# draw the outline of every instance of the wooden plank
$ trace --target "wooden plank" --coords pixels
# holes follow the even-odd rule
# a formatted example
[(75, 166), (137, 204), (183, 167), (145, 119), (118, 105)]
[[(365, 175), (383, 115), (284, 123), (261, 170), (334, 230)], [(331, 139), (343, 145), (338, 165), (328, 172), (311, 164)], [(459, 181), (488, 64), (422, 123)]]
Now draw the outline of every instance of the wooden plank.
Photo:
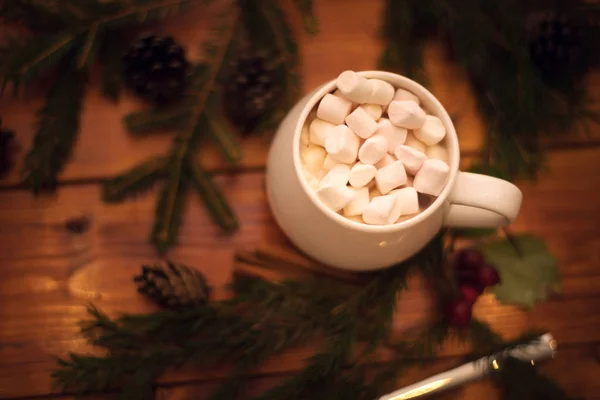
[[(0, 193), (0, 358), (0, 392), (1, 398), (42, 395), (50, 390), (49, 371), (53, 366), (53, 357), (70, 351), (83, 352), (90, 350), (78, 335), (77, 322), (85, 316), (85, 305), (91, 301), (108, 313), (149, 311), (153, 308), (135, 292), (131, 279), (139, 270), (140, 264), (156, 262), (156, 254), (146, 240), (153, 219), (154, 193), (148, 193), (122, 204), (110, 205), (100, 202), (97, 185), (65, 186), (53, 197), (34, 198), (26, 191), (5, 191)], [(514, 336), (529, 327), (544, 327), (553, 332), (561, 344), (600, 342), (600, 315), (596, 312), (600, 306), (598, 265), (600, 228), (599, 209), (600, 184), (594, 166), (600, 156), (600, 149), (553, 152), (549, 158), (553, 173), (542, 177), (536, 185), (523, 185), (525, 199), (521, 215), (514, 229), (531, 231), (544, 237), (557, 257), (564, 280), (564, 293), (529, 314), (512, 307), (500, 307), (490, 295), (483, 296), (474, 313), (489, 322), (504, 335)], [(223, 286), (230, 280), (232, 250), (237, 247), (250, 248), (262, 242), (278, 243), (284, 240), (270, 215), (263, 188), (264, 174), (259, 172), (234, 175), (222, 174), (217, 180), (240, 217), (242, 230), (231, 238), (219, 236), (196, 197), (190, 197), (178, 246), (168, 253), (170, 259), (198, 267), (218, 289), (217, 296), (224, 296)], [(401, 298), (395, 327), (399, 333), (408, 326), (419, 324), (431, 314), (433, 305), (421, 282), (416, 278)], [(265, 364), (260, 373), (280, 373), (297, 369), (312, 351), (305, 348), (288, 352)], [(165, 382), (180, 382), (192, 379), (224, 376), (225, 369), (212, 371), (192, 371), (168, 375)], [(86, 214), (91, 220), (90, 230), (80, 235), (68, 232), (64, 225), (66, 220)], [(444, 354), (455, 355), (464, 353), (464, 349), (450, 346)]]
[[(588, 345), (578, 345), (559, 352), (555, 359), (546, 363), (542, 367), (544, 372), (556, 379), (569, 394), (575, 396), (582, 396), (588, 400), (600, 399), (600, 382), (595, 378), (600, 372), (600, 365), (597, 361), (592, 347)], [(436, 396), (437, 400), (501, 399), (500, 393), (489, 379), (482, 379)], [(158, 387), (156, 400), (187, 400), (208, 398), (209, 394), (217, 387), (218, 382), (204, 382), (199, 383), (179, 385), (172, 387)], [(422, 368), (412, 370), (407, 374), (399, 379), (397, 383), (398, 389), (459, 365), (461, 360), (455, 357), (451, 357), (436, 361), (429, 365)], [(246, 398), (250, 399), (262, 393), (290, 375), (274, 375), (255, 378), (249, 384)], [(563, 372), (569, 370), (568, 374)]]
[[(321, 34), (315, 38), (301, 35), (299, 40), (303, 55), (302, 71), (305, 78), (304, 87), (306, 92), (335, 77), (344, 69), (365, 70), (375, 69), (381, 46), (377, 36), (383, 1), (372, 0), (366, 8), (364, 0), (336, 0), (315, 3), (321, 23)], [(93, 77), (87, 96), (81, 120), (81, 132), (71, 160), (59, 178), (64, 181), (100, 179), (112, 176), (153, 155), (163, 153), (171, 144), (172, 134), (140, 138), (133, 138), (126, 133), (121, 124), (121, 118), (128, 113), (142, 107), (141, 103), (128, 92), (116, 106), (102, 97), (97, 90), (97, 78)], [(478, 151), (481, 145), (485, 126), (477, 114), (477, 108), (464, 73), (444, 59), (442, 50), (439, 45), (433, 44), (426, 51), (426, 67), (430, 75), (430, 88), (455, 118), (463, 152), (470, 153)], [(16, 164), (8, 176), (0, 182), (0, 186), (18, 184), (23, 159), (32, 141), (35, 130), (35, 113), (42, 103), (42, 99), (38, 97), (16, 99), (5, 95), (0, 101), (0, 115), (5, 126), (16, 131), (18, 147), (14, 155)], [(200, 9), (169, 21), (161, 29), (172, 34), (186, 45), (192, 59), (199, 59), (198, 50), (219, 4), (208, 10)], [(269, 141), (264, 138), (249, 138), (242, 141), (246, 153), (238, 168), (255, 168), (264, 166)], [(210, 169), (228, 168), (215, 148), (209, 145), (202, 148), (200, 156), (204, 165)], [(562, 145), (600, 141), (600, 127), (595, 127), (590, 137), (585, 136), (560, 138), (557, 144)], [(290, 11), (297, 32), (299, 23), (296, 14)], [(600, 73), (589, 85), (600, 82)]]

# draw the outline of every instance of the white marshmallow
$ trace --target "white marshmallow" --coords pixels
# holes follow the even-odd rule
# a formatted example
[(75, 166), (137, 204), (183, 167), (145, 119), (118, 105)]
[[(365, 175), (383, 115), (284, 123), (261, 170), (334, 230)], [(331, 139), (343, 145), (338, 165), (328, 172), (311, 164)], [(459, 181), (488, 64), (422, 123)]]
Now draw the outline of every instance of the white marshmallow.
[(421, 167), (424, 162), (428, 157), (422, 152), (409, 146), (403, 145), (396, 147), (394, 153), (397, 159), (402, 162), (407, 172), (412, 175), (415, 175)]
[(328, 93), (322, 99), (317, 109), (317, 117), (328, 122), (335, 124), (343, 124), (345, 119), (350, 113), (352, 109), (352, 102), (346, 99), (340, 98)]
[(322, 169), (324, 172), (328, 172), (333, 168), (342, 163), (340, 163), (334, 159), (328, 154), (327, 154), (324, 160), (322, 165)]
[(358, 157), (360, 161), (366, 164), (374, 164), (378, 162), (386, 155), (388, 148), (387, 142), (383, 136), (369, 137), (361, 146), (358, 153)]
[(324, 204), (326, 206), (336, 212), (343, 208), (354, 199), (355, 193), (352, 189), (345, 186), (325, 186), (318, 189), (316, 193), (319, 198)]
[(429, 158), (441, 160), (442, 161), (448, 163), (449, 158), (448, 157), (448, 152), (446, 148), (439, 144), (437, 144), (426, 148), (426, 154)]
[(427, 115), (425, 119), (424, 123), (420, 128), (415, 130), (414, 133), (415, 137), (427, 145), (430, 146), (434, 145), (438, 143), (444, 138), (446, 134), (446, 130), (442, 122), (438, 117), (431, 115)]
[(309, 130), (309, 137), (310, 143), (324, 147), (327, 134), (333, 129), (336, 125), (318, 118), (311, 122)]
[(359, 75), (353, 71), (344, 71), (337, 77), (336, 84), (341, 93), (350, 101), (358, 103), (367, 103), (373, 91), (373, 85), (369, 80)]
[(412, 187), (405, 187), (403, 188), (397, 189), (390, 192), (390, 195), (395, 195), (398, 199), (398, 206), (400, 209), (400, 216), (414, 214), (419, 212), (419, 203), (418, 194), (416, 190)]
[(365, 187), (361, 188), (353, 189), (355, 195), (354, 199), (345, 206), (343, 210), (344, 215), (348, 217), (362, 214), (370, 202), (369, 193), (369, 189)]
[(367, 113), (363, 108), (359, 107), (356, 109), (345, 118), (345, 121), (347, 125), (355, 134), (364, 139), (366, 139), (373, 135), (377, 129), (377, 122), (370, 116)]
[(386, 139), (388, 146), (388, 153), (393, 154), (394, 150), (396, 147), (405, 143), (408, 132), (405, 128), (398, 127), (392, 124), (390, 120), (385, 118), (381, 118), (377, 123), (378, 127), (373, 137), (378, 136), (382, 136)]
[(418, 104), (412, 101), (392, 101), (388, 108), (388, 116), (392, 123), (397, 126), (409, 129), (417, 129), (422, 127), (426, 118), (425, 112), (420, 108)]
[(302, 129), (301, 131), (300, 140), (301, 147), (308, 147), (310, 142), (310, 135), (308, 126), (305, 124)]
[(426, 152), (426, 146), (420, 141), (414, 137), (413, 133), (408, 133), (406, 140), (404, 144), (404, 145), (412, 147), (422, 152)]
[(424, 162), (415, 177), (414, 182), (414, 188), (420, 193), (431, 194), (429, 195), (438, 196), (444, 188), (449, 172), (449, 168), (447, 164), (442, 161), (433, 159), (429, 159)]
[(383, 106), (387, 105), (392, 101), (394, 94), (394, 87), (389, 83), (385, 81), (377, 79), (368, 79), (372, 86), (372, 89), (368, 103), (378, 104)]
[(344, 99), (348, 100), (352, 102), (352, 110), (354, 110), (358, 105), (358, 103), (354, 102), (353, 102), (345, 97), (342, 92), (338, 89), (336, 89), (333, 93), (334, 96), (343, 98)]
[(303, 164), (302, 168), (303, 174), (305, 179), (307, 183), (311, 188), (311, 189), (316, 190), (319, 188), (319, 181)]
[(370, 200), (373, 200), (374, 198), (382, 196), (382, 193), (375, 187), (371, 187), (370, 190), (369, 194), (370, 196)]
[(413, 101), (418, 104), (420, 104), (420, 99), (414, 94), (413, 93), (401, 88), (397, 89), (394, 95), (393, 100), (398, 101)]
[(362, 108), (373, 120), (377, 121), (382, 116), (383, 110), (381, 105), (373, 104), (364, 104), (359, 106), (359, 108)]
[(350, 128), (345, 125), (337, 125), (327, 137), (325, 143), (325, 149), (333, 159), (341, 163), (348, 164), (354, 163), (356, 161), (360, 144), (360, 138), (354, 134), (354, 133)]
[(383, 158), (378, 162), (374, 165), (378, 169), (380, 169), (389, 165), (395, 162), (396, 160), (394, 157), (389, 154), (385, 154)]
[(389, 195), (385, 196), (381, 196), (373, 198), (362, 214), (364, 222), (371, 225), (385, 225), (394, 223), (400, 216), (400, 211), (398, 206), (397, 208), (397, 197), (393, 195)]
[(326, 151), (322, 147), (314, 145), (308, 145), (310, 146), (301, 148), (300, 155), (302, 162), (303, 160), (304, 165), (313, 175), (317, 176), (319, 175), (326, 155), (327, 155)]
[(407, 182), (402, 186), (406, 187), (414, 187), (414, 178), (413, 176), (409, 176), (407, 178)]
[(366, 164), (361, 163), (363, 162), (357, 162), (350, 170), (349, 181), (350, 185), (356, 188), (361, 188), (367, 185), (374, 178), (377, 171), (376, 167), (372, 165)]
[(405, 169), (401, 161), (397, 161), (389, 165), (378, 170), (375, 177), (375, 181), (378, 189), (383, 195), (388, 194), (392, 190), (406, 183), (407, 181), (407, 177)]
[(329, 171), (321, 180), (318, 187), (331, 186), (345, 186), (348, 182), (349, 177), (350, 173), (350, 167), (344, 164), (338, 164)]

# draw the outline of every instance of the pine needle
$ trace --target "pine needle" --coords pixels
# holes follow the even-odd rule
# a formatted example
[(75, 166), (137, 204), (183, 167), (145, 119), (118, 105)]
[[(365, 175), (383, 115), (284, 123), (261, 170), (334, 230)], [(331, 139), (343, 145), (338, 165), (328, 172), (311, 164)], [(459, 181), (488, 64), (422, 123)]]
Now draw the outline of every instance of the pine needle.
[(105, 181), (102, 187), (104, 201), (111, 202), (118, 202), (131, 195), (147, 189), (157, 180), (168, 175), (168, 169), (170, 158), (165, 156), (157, 156), (141, 163), (126, 171), (119, 175)]
[(228, 125), (228, 122), (224, 120), (219, 113), (211, 113), (211, 115), (206, 114), (202, 117), (205, 121), (204, 122), (207, 130), (214, 142), (221, 151), (221, 153), (229, 163), (235, 165), (240, 161), (243, 155), (241, 147), (235, 135)]
[(164, 185), (159, 195), (156, 206), (155, 219), (151, 236), (151, 240), (160, 254), (165, 253), (175, 242), (178, 230), (181, 224), (185, 201), (185, 196), (187, 189), (187, 183), (181, 178), (179, 169), (175, 168), (171, 173)]
[(99, 58), (102, 65), (102, 72), (100, 86), (101, 91), (106, 97), (115, 102), (119, 99), (122, 80), (123, 63), (122, 60), (127, 48), (127, 41), (123, 39), (123, 32), (112, 32), (103, 35), (102, 42), (99, 52)]
[(190, 166), (189, 172), (192, 183), (198, 192), (208, 211), (213, 220), (221, 229), (224, 233), (231, 233), (237, 230), (239, 226), (235, 213), (232, 211), (223, 195), (213, 181), (209, 174), (198, 165), (195, 164)]
[(123, 118), (123, 122), (128, 132), (136, 136), (146, 135), (156, 131), (168, 129), (176, 129), (184, 127), (188, 125), (191, 118), (191, 114), (190, 107), (185, 104), (178, 104), (172, 107), (147, 110), (131, 113)]
[(41, 191), (54, 189), (57, 183), (56, 178), (69, 157), (79, 129), (79, 119), (84, 97), (84, 91), (87, 78), (86, 72), (77, 70), (67, 65), (61, 68), (56, 80), (46, 95), (46, 102), (44, 106), (38, 113), (38, 126), (32, 147), (26, 156), (22, 172), (23, 180), (36, 193)]

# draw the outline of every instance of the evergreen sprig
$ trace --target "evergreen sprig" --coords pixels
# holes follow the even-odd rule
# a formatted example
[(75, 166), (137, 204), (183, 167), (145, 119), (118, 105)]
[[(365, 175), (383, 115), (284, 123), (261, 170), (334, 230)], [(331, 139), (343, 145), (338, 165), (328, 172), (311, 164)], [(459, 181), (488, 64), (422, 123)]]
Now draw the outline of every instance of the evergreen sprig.
[[(600, 6), (588, 2), (555, 0), (549, 2), (512, 0), (500, 2), (483, 2), (476, 0), (437, 0), (425, 2), (417, 0), (398, 1), (388, 0), (384, 12), (383, 37), (386, 44), (379, 63), (385, 68), (402, 70), (407, 76), (426, 83), (423, 65), (423, 48), (428, 40), (437, 39), (445, 45), (448, 56), (468, 73), (480, 112), (486, 121), (488, 131), (482, 167), (486, 172), (495, 171), (508, 178), (534, 178), (544, 164), (544, 139), (579, 131), (582, 125), (600, 122), (600, 109), (589, 97), (583, 81), (574, 75), (565, 74), (553, 80), (546, 79), (531, 59), (529, 53), (532, 19), (537, 14), (556, 12), (564, 14), (581, 24), (600, 16)], [(585, 52), (593, 53), (591, 48)]]

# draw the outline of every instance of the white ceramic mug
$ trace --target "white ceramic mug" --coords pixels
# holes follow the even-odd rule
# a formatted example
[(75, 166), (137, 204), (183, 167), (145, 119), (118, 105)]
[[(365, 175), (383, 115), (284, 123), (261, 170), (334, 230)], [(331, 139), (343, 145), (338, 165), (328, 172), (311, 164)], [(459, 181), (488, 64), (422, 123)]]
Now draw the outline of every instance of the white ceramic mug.
[(398, 88), (407, 89), (419, 97), (424, 108), (441, 119), (447, 131), (444, 145), (448, 149), (450, 172), (445, 188), (436, 200), (425, 210), (414, 217), (392, 225), (382, 226), (372, 226), (350, 220), (334, 212), (321, 203), (316, 194), (308, 185), (303, 176), (300, 155), (300, 136), (307, 117), (325, 94), (335, 90), (335, 79), (316, 89), (298, 102), (282, 122), (272, 143), (267, 162), (267, 197), (274, 216), (281, 229), (300, 250), (317, 260), (331, 266), (349, 270), (365, 271), (383, 268), (407, 259), (427, 244), (443, 226), (454, 227), (497, 227), (509, 224), (518, 216), (523, 194), (516, 186), (506, 181), (488, 176), (459, 171), (460, 152), (456, 131), (448, 114), (439, 101), (424, 87), (407, 78), (393, 73), (378, 71), (365, 71), (359, 75), (385, 80)]

